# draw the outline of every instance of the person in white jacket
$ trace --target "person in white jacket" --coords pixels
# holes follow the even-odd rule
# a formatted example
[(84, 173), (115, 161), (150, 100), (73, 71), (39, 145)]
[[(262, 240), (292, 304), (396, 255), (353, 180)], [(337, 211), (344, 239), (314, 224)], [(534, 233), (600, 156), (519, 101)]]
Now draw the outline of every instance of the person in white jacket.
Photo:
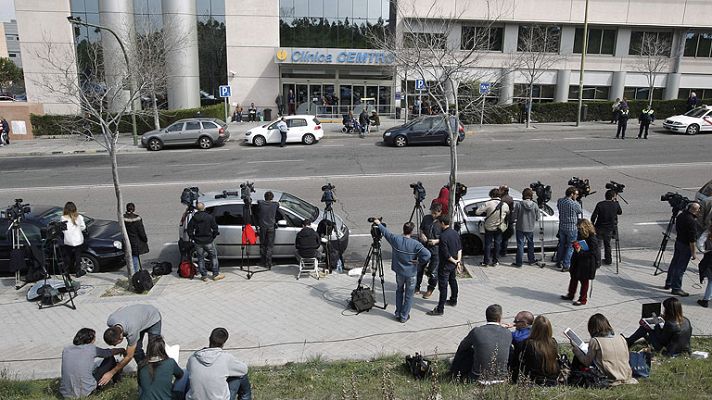
[(240, 400), (252, 400), (251, 387), (248, 377), (248, 369), (247, 365), (222, 349), (229, 336), (226, 328), (215, 328), (211, 333), (209, 340), (209, 347), (197, 351), (188, 359), (186, 368), (189, 378), (188, 389), (185, 400), (234, 400), (236, 396)]
[(78, 213), (76, 205), (72, 202), (67, 202), (64, 207), (63, 214), (61, 218), (61, 222), (66, 223), (66, 229), (63, 233), (63, 247), (62, 247), (66, 271), (74, 270), (77, 278), (86, 274), (86, 270), (81, 266), (81, 253), (84, 242), (84, 232), (86, 228), (85, 222), (83, 216)]

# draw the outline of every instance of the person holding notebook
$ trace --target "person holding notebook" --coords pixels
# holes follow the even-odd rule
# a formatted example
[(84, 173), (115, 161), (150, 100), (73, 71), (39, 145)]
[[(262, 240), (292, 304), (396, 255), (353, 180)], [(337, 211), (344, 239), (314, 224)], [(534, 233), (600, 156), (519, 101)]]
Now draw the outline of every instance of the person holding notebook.
[(577, 223), (578, 235), (577, 241), (573, 243), (574, 252), (571, 259), (570, 280), (567, 294), (560, 296), (564, 300), (573, 300), (579, 283), (582, 283), (578, 300), (573, 302), (573, 305), (578, 306), (585, 305), (588, 299), (587, 295), (590, 280), (595, 278), (596, 270), (601, 266), (601, 259), (599, 245), (595, 229), (590, 220), (586, 219), (582, 219)]
[(663, 301), (663, 306), (664, 310), (663, 315), (664, 325), (655, 324), (653, 328), (641, 320), (641, 326), (629, 337), (626, 340), (629, 347), (643, 337), (656, 351), (666, 350), (663, 353), (669, 356), (675, 356), (682, 353), (689, 354), (692, 329), (689, 319), (683, 316), (682, 309), (682, 305), (678, 298), (671, 297)]

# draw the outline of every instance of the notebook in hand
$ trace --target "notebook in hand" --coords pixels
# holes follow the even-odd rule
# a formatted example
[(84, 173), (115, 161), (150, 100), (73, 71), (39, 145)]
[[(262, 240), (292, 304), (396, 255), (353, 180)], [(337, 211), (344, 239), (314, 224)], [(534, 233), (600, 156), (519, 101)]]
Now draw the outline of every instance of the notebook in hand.
[(641, 322), (645, 323), (650, 329), (654, 329), (656, 323), (662, 327), (664, 324), (664, 320), (658, 316), (661, 311), (661, 303), (647, 303), (642, 305), (641, 318)]
[(588, 350), (588, 344), (584, 342), (583, 341), (574, 331), (569, 328), (566, 328), (565, 332), (564, 330), (564, 335), (568, 338), (569, 338), (573, 345), (574, 345), (580, 349), (584, 354), (586, 354)]
[(587, 240), (579, 240), (578, 243), (581, 249), (581, 251), (588, 251), (589, 249), (589, 247), (586, 241)]

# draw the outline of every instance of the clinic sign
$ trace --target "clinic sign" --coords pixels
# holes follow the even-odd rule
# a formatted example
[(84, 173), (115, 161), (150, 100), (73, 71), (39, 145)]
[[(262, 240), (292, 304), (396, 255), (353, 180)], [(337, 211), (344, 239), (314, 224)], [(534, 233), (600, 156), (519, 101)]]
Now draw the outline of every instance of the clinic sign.
[(275, 62), (283, 64), (342, 65), (391, 65), (396, 61), (394, 56), (391, 52), (376, 50), (360, 50), (338, 49), (319, 49), (297, 48), (286, 49), (281, 48), (276, 51), (275, 58)]

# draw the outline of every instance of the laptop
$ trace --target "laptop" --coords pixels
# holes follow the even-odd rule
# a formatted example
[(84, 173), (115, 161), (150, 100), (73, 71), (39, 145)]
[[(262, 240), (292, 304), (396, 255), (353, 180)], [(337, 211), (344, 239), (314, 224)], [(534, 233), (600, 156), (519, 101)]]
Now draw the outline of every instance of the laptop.
[(661, 312), (661, 303), (647, 303), (642, 305), (641, 317), (641, 321), (645, 323), (650, 329), (654, 329), (654, 325), (658, 324), (662, 327), (664, 324), (664, 320), (659, 317)]

